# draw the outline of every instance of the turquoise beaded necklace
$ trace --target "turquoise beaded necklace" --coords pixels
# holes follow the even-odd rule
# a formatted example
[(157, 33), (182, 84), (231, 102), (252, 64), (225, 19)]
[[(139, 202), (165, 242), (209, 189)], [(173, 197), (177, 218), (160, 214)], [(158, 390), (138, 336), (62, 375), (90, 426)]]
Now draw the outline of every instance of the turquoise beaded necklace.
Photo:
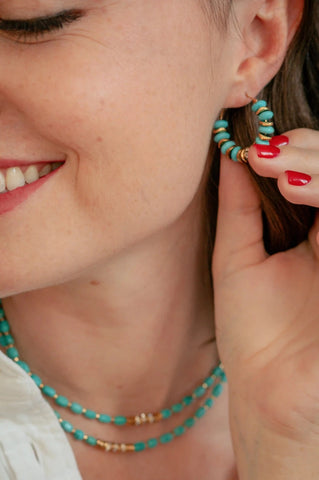
[(179, 437), (195, 425), (198, 420), (204, 416), (214, 403), (214, 399), (222, 393), (223, 387), (222, 383), (227, 381), (226, 376), (221, 363), (210, 371), (210, 375), (190, 394), (185, 396), (180, 402), (160, 411), (147, 414), (143, 413), (127, 417), (123, 415), (112, 416), (105, 413), (97, 413), (92, 410), (84, 408), (77, 402), (71, 402), (65, 397), (56, 393), (55, 389), (48, 385), (44, 385), (40, 377), (32, 372), (27, 363), (21, 360), (7, 319), (0, 300), (0, 345), (5, 348), (6, 355), (24, 370), (30, 377), (41, 391), (44, 396), (55, 401), (56, 405), (69, 410), (74, 414), (83, 416), (89, 420), (95, 420), (104, 424), (112, 424), (118, 427), (126, 425), (136, 426), (146, 424), (150, 424), (165, 420), (179, 413), (209, 393), (209, 396), (196, 407), (194, 413), (181, 424), (177, 426), (171, 431), (163, 434), (157, 438), (150, 438), (144, 442), (130, 443), (121, 443), (103, 440), (87, 434), (81, 430), (76, 428), (68, 421), (63, 419), (58, 411), (54, 411), (63, 430), (67, 433), (72, 435), (76, 440), (83, 441), (90, 446), (100, 448), (107, 452), (139, 452), (166, 444)]

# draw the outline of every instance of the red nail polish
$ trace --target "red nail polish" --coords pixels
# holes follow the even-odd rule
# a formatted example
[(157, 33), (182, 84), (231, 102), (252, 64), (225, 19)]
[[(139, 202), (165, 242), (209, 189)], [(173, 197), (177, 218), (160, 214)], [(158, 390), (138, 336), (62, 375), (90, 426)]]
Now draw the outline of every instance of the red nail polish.
[(280, 149), (277, 147), (272, 145), (268, 145), (254, 144), (255, 149), (256, 147), (258, 157), (261, 158), (273, 158), (277, 157), (280, 153)]
[(279, 147), (284, 146), (289, 144), (289, 139), (287, 136), (283, 135), (278, 135), (278, 136), (271, 137), (273, 138), (269, 141), (270, 143), (270, 145)]
[(300, 173), (301, 172), (289, 171), (284, 172), (287, 174), (288, 178), (288, 182), (290, 185), (297, 186), (302, 186), (306, 185), (310, 182), (312, 177), (306, 174)]

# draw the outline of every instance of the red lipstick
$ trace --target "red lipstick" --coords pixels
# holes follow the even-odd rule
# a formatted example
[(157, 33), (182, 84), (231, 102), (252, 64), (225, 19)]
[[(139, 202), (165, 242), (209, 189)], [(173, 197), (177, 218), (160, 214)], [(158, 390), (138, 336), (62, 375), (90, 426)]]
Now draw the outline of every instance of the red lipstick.
[[(4, 193), (0, 193), (0, 215), (10, 212), (26, 200), (33, 193), (37, 190), (54, 175), (59, 171), (61, 167), (59, 167), (48, 174), (42, 177), (34, 182)], [(24, 165), (34, 165), (37, 163), (30, 163), (30, 162), (22, 164), (22, 162), (18, 163), (15, 160), (15, 164), (10, 166), (19, 166), (20, 168)], [(11, 168), (9, 167), (3, 167), (5, 162), (2, 160), (0, 160), (0, 168)]]

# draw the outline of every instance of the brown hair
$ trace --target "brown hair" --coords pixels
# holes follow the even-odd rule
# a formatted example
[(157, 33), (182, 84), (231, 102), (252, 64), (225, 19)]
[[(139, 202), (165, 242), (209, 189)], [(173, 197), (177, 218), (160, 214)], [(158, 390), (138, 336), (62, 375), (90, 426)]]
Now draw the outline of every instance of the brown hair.
[[(264, 88), (259, 97), (266, 100), (268, 104), (275, 114), (274, 119), (276, 131), (281, 133), (292, 129), (301, 128), (319, 129), (319, 91), (318, 87), (319, 69), (319, 0), (305, 0), (304, 13), (300, 26), (288, 51), (284, 62), (280, 70), (271, 82)], [(264, 227), (264, 242), (266, 251), (271, 254), (294, 247), (307, 238), (308, 232), (314, 221), (315, 209), (304, 205), (295, 205), (287, 201), (278, 190), (276, 180), (258, 176), (252, 169), (248, 167), (253, 180), (260, 193), (262, 207)], [(207, 215), (208, 243), (208, 257), (210, 266), (215, 237), (218, 203), (218, 190), (220, 154), (212, 139), (210, 147), (211, 160), (206, 191), (205, 206)], [(238, 145), (249, 145), (256, 134), (256, 125), (249, 105), (238, 109), (229, 109), (225, 116), (229, 122), (233, 137)], [(227, 4), (229, 9), (231, 0), (209, 0), (211, 4), (217, 1), (218, 6)]]

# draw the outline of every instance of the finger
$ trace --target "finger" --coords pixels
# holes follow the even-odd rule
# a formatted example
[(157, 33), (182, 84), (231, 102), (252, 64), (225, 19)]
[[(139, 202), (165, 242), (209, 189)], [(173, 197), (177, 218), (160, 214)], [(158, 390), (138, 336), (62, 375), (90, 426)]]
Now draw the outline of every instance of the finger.
[(278, 178), (281, 173), (287, 170), (302, 172), (309, 175), (319, 175), (319, 141), (318, 144), (318, 150), (314, 150), (290, 146), (282, 146), (279, 148), (272, 146), (257, 146), (253, 145), (249, 150), (248, 160), (250, 165), (258, 175), (266, 177)]
[(263, 227), (259, 196), (252, 183), (247, 168), (243, 165), (234, 162), (227, 157), (222, 156), (221, 161), (219, 191), (219, 204), (216, 237), (213, 259), (213, 273), (215, 277), (225, 276), (248, 266), (259, 263), (265, 259), (267, 255), (264, 249), (263, 238)]
[(300, 129), (295, 129), (284, 133), (284, 135), (288, 137), (289, 141), (289, 145), (297, 147), (306, 149), (319, 150), (319, 132), (315, 130), (302, 128)]
[(302, 172), (291, 171), (281, 172), (278, 178), (278, 187), (282, 195), (290, 202), (294, 204), (306, 205), (319, 208), (319, 175), (311, 176)]

